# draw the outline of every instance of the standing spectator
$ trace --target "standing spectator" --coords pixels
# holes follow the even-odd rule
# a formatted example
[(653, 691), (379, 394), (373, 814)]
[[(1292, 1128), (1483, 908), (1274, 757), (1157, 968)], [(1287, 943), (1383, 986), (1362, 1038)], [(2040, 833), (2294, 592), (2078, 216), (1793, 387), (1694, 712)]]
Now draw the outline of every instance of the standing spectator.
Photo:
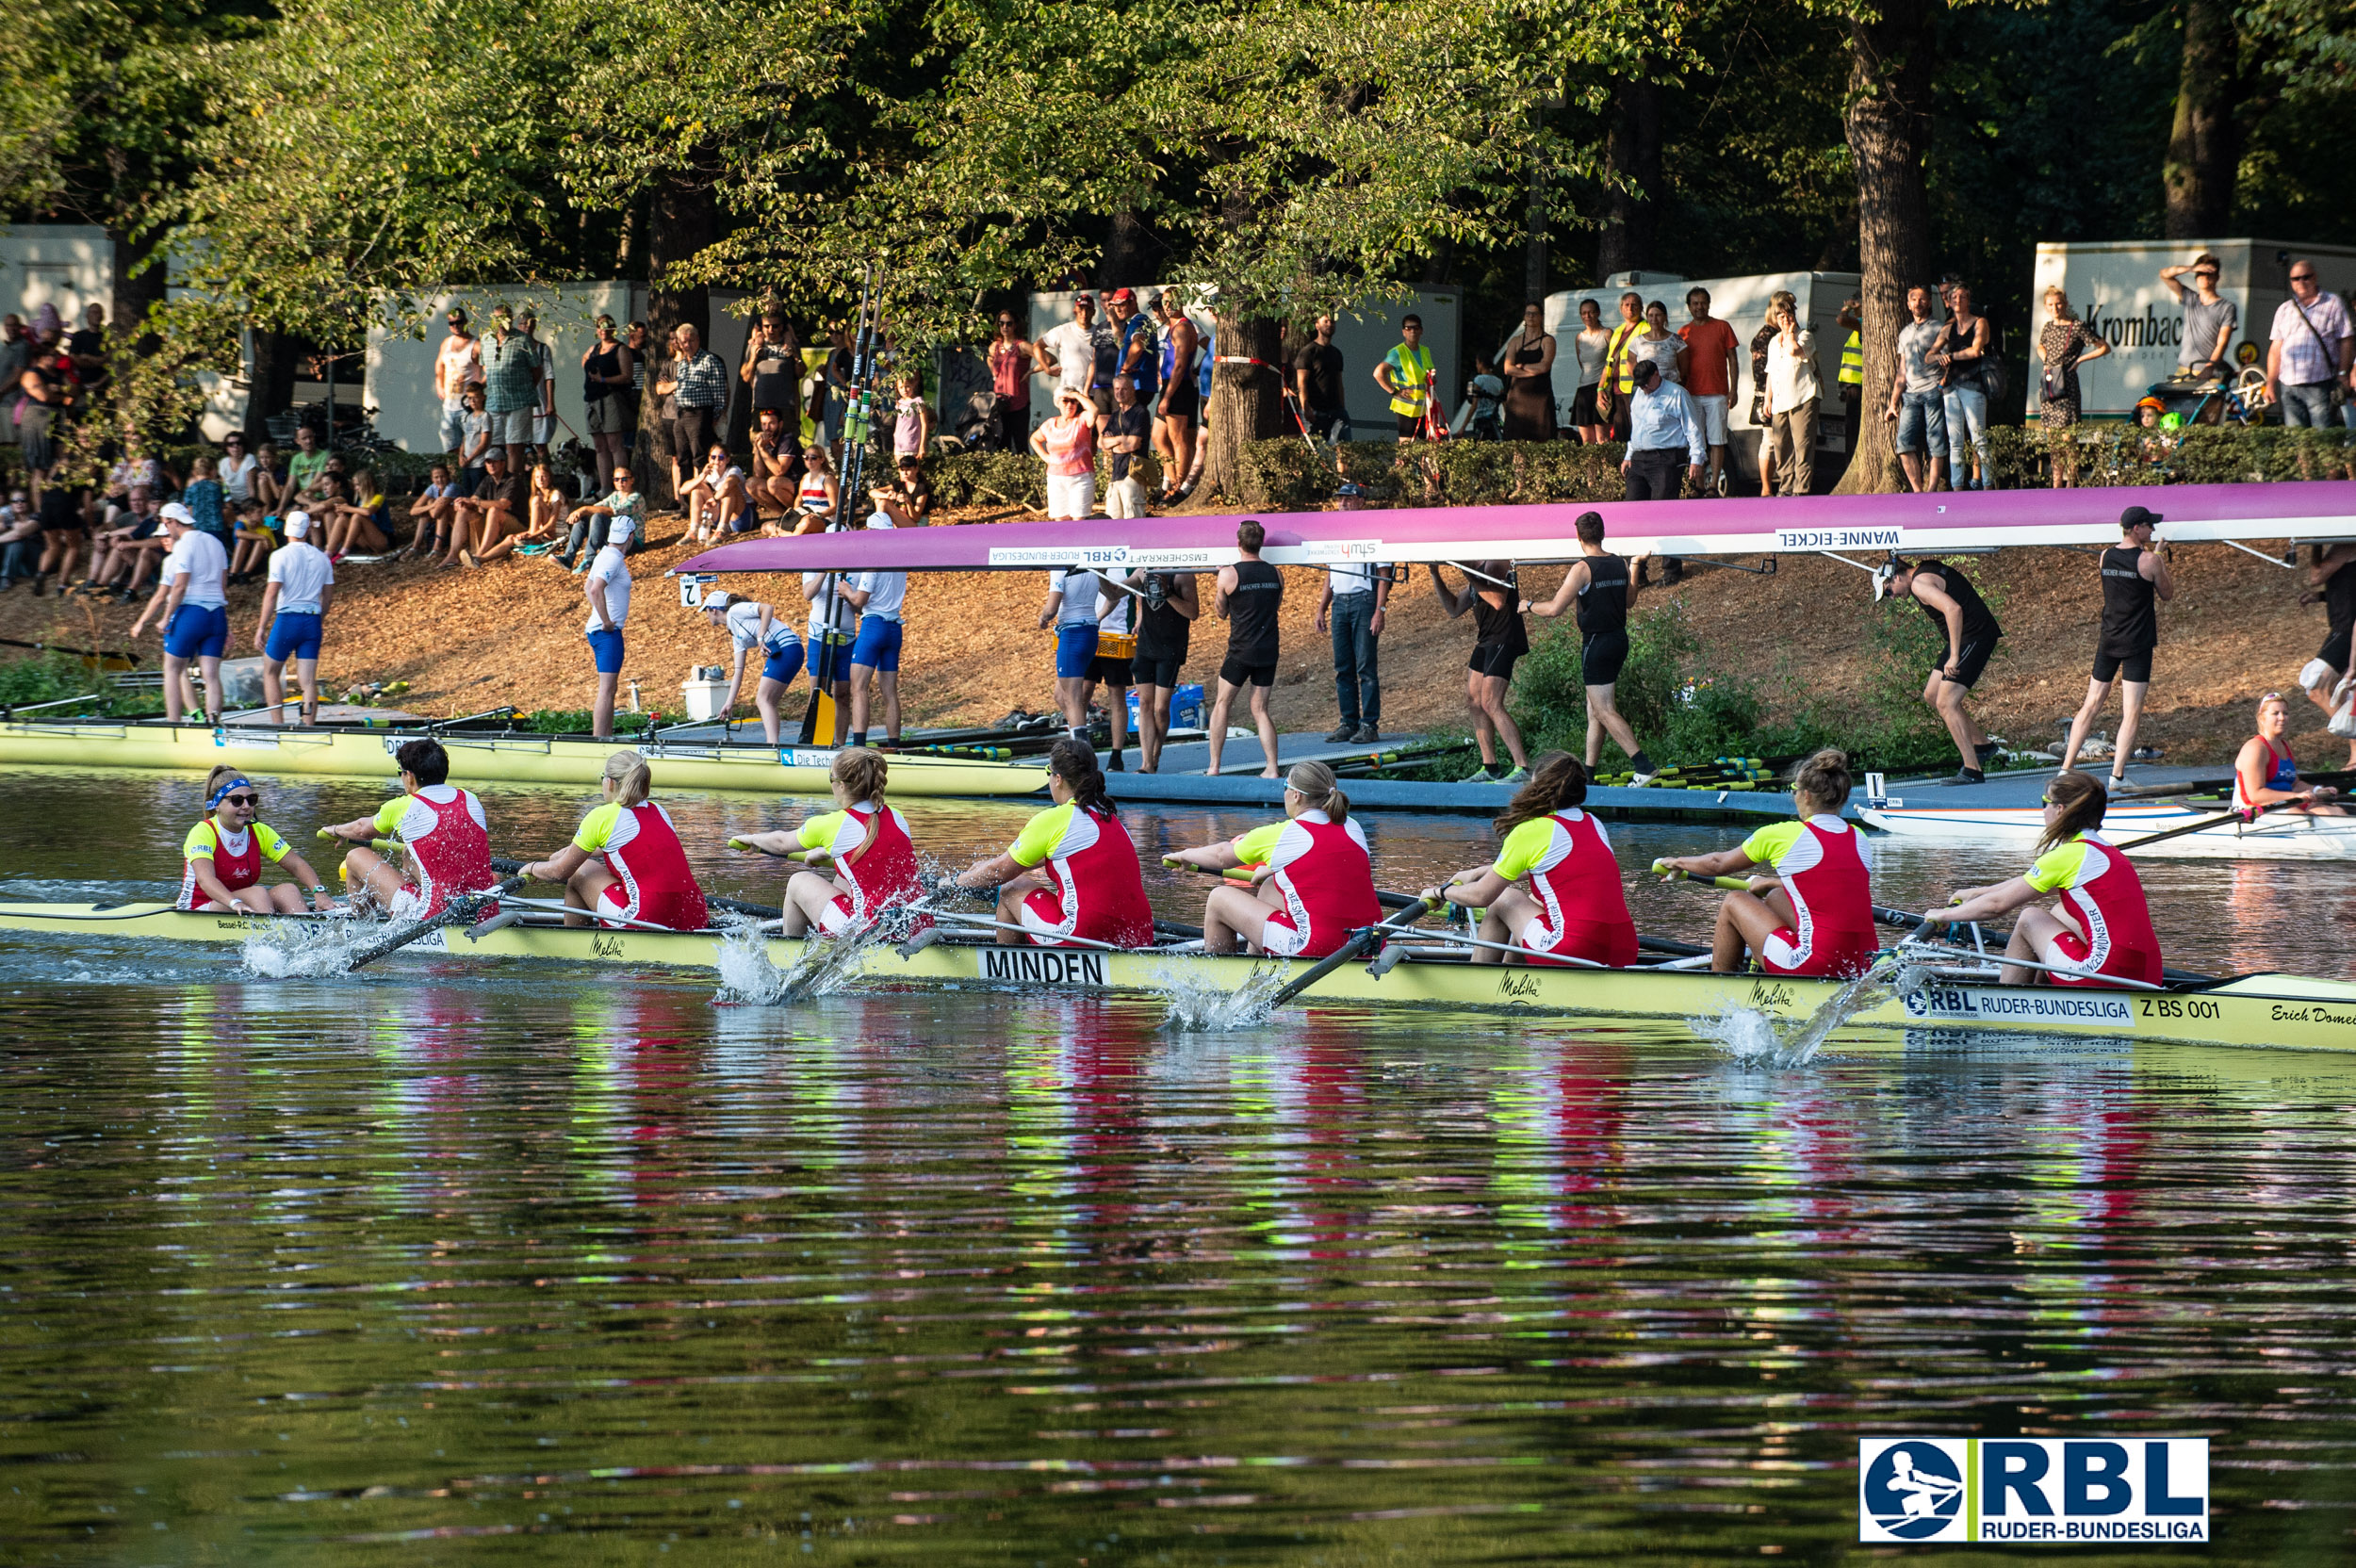
[(1812, 332), (1799, 326), (1793, 305), (1778, 305), (1774, 314), (1778, 335), (1769, 342), (1767, 353), (1767, 402), (1773, 466), (1781, 474), (1782, 495), (1803, 497), (1812, 494), (1812, 456), (1822, 397)]
[(1627, 500), (1673, 499), (1679, 495), (1678, 458), (1685, 458), (1685, 481), (1699, 483), (1707, 459), (1707, 441), (1690, 394), (1681, 386), (1662, 379), (1657, 360), (1646, 357), (1633, 361), (1634, 394), (1630, 401), (1630, 433), (1621, 467), (1626, 482)]
[(1598, 393), (1608, 366), (1611, 333), (1601, 325), (1600, 306), (1592, 299), (1582, 299), (1578, 306), (1582, 325), (1573, 343), (1578, 365), (1579, 383), (1571, 411), (1571, 421), (1582, 443), (1598, 444), (1609, 437), (1610, 417), (1600, 409)]
[(1521, 326), (1505, 344), (1497, 364), (1505, 378), (1502, 438), (1511, 441), (1545, 441), (1556, 438), (1556, 408), (1551, 372), (1559, 351), (1555, 336), (1546, 331), (1544, 303), (1532, 302), (1525, 305)]
[(1627, 351), (1629, 342), (1644, 330), (1643, 302), (1638, 293), (1625, 291), (1617, 303), (1622, 319), (1612, 327), (1606, 340), (1604, 371), (1598, 397), (1598, 411), (1610, 428), (1610, 439), (1625, 441), (1628, 438), (1635, 382)]
[(892, 443), (894, 457), (922, 457), (929, 449), (935, 416), (923, 396), (921, 374), (909, 368), (898, 375)]
[(1853, 460), (1861, 435), (1861, 410), (1864, 364), (1861, 343), (1861, 299), (1854, 293), (1843, 302), (1837, 322), (1845, 335), (1838, 378), (1845, 425), (1845, 450)]
[[(2233, 336), (2238, 326), (2238, 306), (2219, 294), (2216, 286), (2222, 269), (2216, 255), (2203, 252), (2189, 263), (2162, 269), (2158, 278), (2184, 309), (2179, 356), (2178, 377), (2197, 381), (2224, 378), (2230, 371), (2229, 354)], [(2188, 272), (2195, 282), (2189, 297), (2181, 280)]]
[(1181, 304), (1175, 289), (1165, 290), (1161, 303), (1167, 330), (1167, 366), (1156, 413), (1162, 427), (1162, 442), (1171, 463), (1159, 497), (1165, 505), (1177, 503), (1187, 492), (1201, 445), (1198, 438), (1204, 400), (1203, 377), (1210, 368), (1199, 330)]
[(456, 454), (463, 449), (467, 388), (483, 384), (478, 339), (468, 329), (469, 318), (463, 307), (453, 306), (446, 313), (447, 335), (435, 352), (434, 384), (441, 408), (439, 437), (444, 450)]
[(2088, 333), (2071, 307), (2063, 288), (2050, 285), (2041, 298), (2051, 318), (2038, 335), (2037, 354), (2042, 367), (2038, 418), (2052, 448), (2051, 467), (2053, 488), (2075, 483), (2076, 451), (2073, 429), (2080, 419), (2081, 399), (2077, 367), (2087, 361), (2104, 356), (2111, 351), (2106, 341)]
[(1422, 439), (1432, 422), (1436, 367), (1431, 351), (1423, 345), (1424, 326), (1418, 314), (1410, 313), (1401, 318), (1401, 342), (1391, 349), (1373, 373), (1373, 378), (1389, 398), (1389, 407), (1396, 417), (1398, 439), (1403, 443)]
[(1313, 335), (1296, 353), (1291, 363), (1298, 403), (1309, 433), (1336, 443), (1351, 439), (1352, 433), (1344, 387), (1345, 357), (1333, 344), (1334, 321), (1330, 313), (1317, 317)]
[(529, 344), (535, 362), (536, 376), (532, 405), (532, 445), (536, 457), (545, 459), (551, 446), (555, 425), (554, 397), (555, 384), (553, 351), (550, 346), (536, 337), (536, 313), (527, 307), (516, 318), (519, 334)]
[(1752, 423), (1760, 433), (1759, 453), (1760, 497), (1770, 497), (1775, 493), (1772, 420), (1768, 408), (1767, 357), (1770, 347), (1779, 333), (1777, 311), (1788, 300), (1796, 311), (1796, 297), (1787, 290), (1778, 290), (1771, 295), (1764, 320), (1750, 341), (1754, 397), (1751, 409)]
[[(541, 393), (542, 355), (536, 340), (519, 331), (508, 306), (501, 304), (494, 308), (491, 331), (479, 342), (478, 352), (484, 376), (485, 408), (490, 417), (491, 443), (505, 448), (506, 472), (514, 476), (523, 473), (526, 452), (532, 443)], [(295, 461), (295, 480), (299, 487), (303, 482), (300, 456)]]
[(36, 316), (27, 365), (18, 377), (17, 389), (20, 394), (16, 425), (21, 455), (27, 473), (30, 495), (37, 503), (57, 463), (55, 429), (74, 412), (80, 388), (74, 376), (70, 359), (58, 348), (55, 311), (45, 305)]
[(2285, 427), (2328, 427), (2339, 421), (2337, 412), (2351, 384), (2351, 351), (2356, 345), (2349, 316), (2338, 295), (2322, 291), (2314, 262), (2303, 259), (2294, 262), (2288, 273), (2291, 294), (2278, 308), (2273, 318), (2267, 358), (2266, 392), (2268, 400), (2279, 402)]
[(1393, 583), (1391, 568), (1385, 564), (1354, 562), (1330, 567), (1315, 620), (1317, 631), (1331, 630), (1340, 723), (1326, 738), (1331, 743), (1369, 743), (1379, 741), (1381, 696), (1378, 659), (1378, 645)]
[(107, 381), (106, 313), (103, 304), (93, 302), (84, 306), (83, 326), (66, 335), (65, 347), (87, 394), (95, 399), (104, 389)]
[(1064, 384), (1056, 390), (1057, 414), (1031, 433), (1030, 448), (1046, 465), (1047, 514), (1050, 519), (1085, 520), (1092, 514), (1095, 501), (1095, 424), (1083, 389)]
[(1065, 390), (1078, 391), (1088, 402), (1094, 379), (1097, 344), (1096, 301), (1093, 294), (1083, 290), (1075, 295), (1073, 302), (1074, 319), (1042, 334), (1033, 346), (1039, 372), (1055, 378), (1058, 396)]
[(1634, 365), (1647, 359), (1659, 367), (1662, 381), (1682, 386), (1688, 351), (1683, 340), (1668, 330), (1666, 305), (1658, 300), (1645, 303), (1643, 327), (1628, 335), (1622, 343), (1621, 354), (1631, 380)]
[(676, 404), (673, 425), (672, 485), (676, 494), (697, 457), (721, 439), (721, 422), (728, 400), (728, 375), (720, 357), (703, 348), (701, 333), (692, 324), (682, 324), (673, 336), (674, 357), (662, 368), (655, 389), (658, 397), (672, 396)]
[(1229, 647), (1219, 673), (1213, 712), (1206, 727), (1209, 751), (1208, 776), (1219, 775), (1229, 716), (1235, 697), (1249, 687), (1249, 707), (1266, 760), (1260, 777), (1277, 778), (1279, 738), (1268, 704), (1279, 660), (1279, 616), (1284, 592), (1282, 574), (1260, 559), (1266, 530), (1256, 519), (1247, 519), (1238, 525), (1236, 539), (1240, 559), (1217, 573), (1213, 612), (1230, 622)]
[[(1949, 447), (1953, 456), (1953, 488), (1992, 489), (1992, 449), (1988, 433), (1987, 371), (1992, 335), (1989, 319), (1976, 313), (1970, 286), (1957, 283), (1953, 291), (1950, 314), (1927, 360), (1939, 370), (1942, 380), (1942, 403)], [(1967, 482), (1964, 476), (1966, 447), (1972, 453), (1974, 477)]]
[(33, 344), (21, 316), (12, 312), (0, 317), (0, 440), (16, 441), (15, 421), (18, 407), (23, 400), (21, 378), (31, 363)]
[(1139, 389), (1133, 378), (1125, 374), (1115, 382), (1115, 413), (1104, 425), (1103, 447), (1108, 458), (1109, 479), (1107, 515), (1118, 519), (1146, 516), (1147, 489), (1133, 466), (1143, 458), (1151, 435), (1151, 416), (1139, 400)]
[(483, 474), (486, 456), (492, 449), (493, 421), (485, 407), (487, 392), (482, 384), (468, 386), (465, 395), (466, 413), (462, 425), (462, 434), (457, 460), (461, 475), (468, 495)]
[(1017, 319), (1011, 311), (1002, 310), (997, 317), (997, 336), (987, 351), (993, 390), (992, 410), (990, 429), (995, 449), (1010, 452), (1022, 450), (1026, 445), (1030, 428), (1031, 379), (1039, 360), (1034, 346), (1022, 336)]
[(839, 324), (829, 331), (829, 346), (825, 359), (819, 390), (823, 400), (822, 437), (832, 457), (839, 447), (843, 423), (847, 416), (856, 368), (853, 335), (848, 324)]
[(649, 330), (644, 321), (634, 320), (630, 323), (622, 340), (630, 354), (631, 383), (626, 401), (626, 418), (624, 429), (626, 450), (634, 456), (638, 443), (638, 433), (652, 347)]
[(1696, 402), (1710, 447), (1709, 494), (1726, 494), (1725, 470), (1731, 387), (1739, 381), (1736, 334), (1727, 323), (1710, 315), (1710, 296), (1705, 287), (1689, 288), (1685, 301), (1691, 319), (1678, 332), (1686, 346), (1686, 387)]
[(1891, 396), (1884, 416), (1898, 425), (1894, 445), (1910, 488), (1918, 494), (1939, 489), (1943, 482), (1947, 441), (1939, 369), (1929, 358), (1941, 337), (1942, 324), (1930, 318), (1933, 298), (1931, 290), (1919, 285), (1908, 289), (1907, 305), (1911, 319), (1899, 331), (1892, 366)]
[(775, 411), (779, 416), (779, 430), (790, 433), (794, 450), (800, 447), (801, 378), (803, 371), (800, 341), (781, 304), (772, 301), (763, 307), (749, 335), (740, 376), (749, 390), (752, 415), (756, 425), (762, 411)]
[(1138, 310), (1134, 290), (1124, 287), (1115, 290), (1107, 297), (1116, 346), (1116, 381), (1128, 380), (1137, 393), (1138, 403), (1149, 408), (1157, 400), (1159, 389), (1159, 345), (1153, 318)]
[(217, 465), (209, 456), (200, 456), (191, 461), (189, 481), (183, 488), (180, 500), (190, 514), (199, 529), (213, 535), (227, 547), (232, 543), (232, 529), (225, 505), (226, 492), (218, 476)]
[(617, 339), (615, 318), (607, 313), (596, 317), (594, 341), (583, 352), (581, 363), (586, 427), (594, 444), (598, 472), (607, 472), (627, 462), (632, 423), (630, 410), (635, 400), (632, 377), (638, 371), (631, 350)]
[(1451, 433), (1468, 433), (1472, 440), (1497, 441), (1507, 438), (1500, 412), (1509, 395), (1506, 381), (1497, 374), (1497, 364), (1487, 355), (1476, 353), (1474, 357), (1475, 373), (1466, 384), (1464, 400), (1450, 430)]

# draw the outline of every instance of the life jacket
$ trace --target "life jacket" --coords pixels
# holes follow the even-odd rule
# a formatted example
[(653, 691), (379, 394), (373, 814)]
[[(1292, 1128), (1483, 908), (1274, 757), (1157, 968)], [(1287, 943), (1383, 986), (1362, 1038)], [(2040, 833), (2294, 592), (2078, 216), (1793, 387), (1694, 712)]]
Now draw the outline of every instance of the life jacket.
[(1373, 884), (1369, 851), (1361, 827), (1354, 821), (1332, 822), (1322, 810), (1311, 809), (1284, 824), (1266, 849), (1265, 862), (1273, 868), (1272, 881), (1285, 899), (1284, 918), (1303, 939), (1297, 956), (1323, 957), (1340, 949), (1352, 931), (1380, 922), (1383, 913)]
[(1429, 404), (1436, 363), (1428, 344), (1411, 349), (1403, 342), (1394, 348), (1386, 361), (1394, 367), (1394, 382), (1403, 387), (1390, 399), (1390, 409), (1396, 415), (1411, 416), (1423, 416)]

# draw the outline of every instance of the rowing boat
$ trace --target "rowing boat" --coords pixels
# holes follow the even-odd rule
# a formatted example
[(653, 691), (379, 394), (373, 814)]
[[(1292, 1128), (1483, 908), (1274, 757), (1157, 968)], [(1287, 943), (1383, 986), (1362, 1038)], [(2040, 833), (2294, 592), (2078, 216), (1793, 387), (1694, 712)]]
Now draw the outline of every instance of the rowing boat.
[[(223, 761), (272, 775), (384, 778), (396, 772), (391, 753), (427, 731), (180, 725), (160, 721), (18, 721), (0, 724), (0, 764), (205, 771)], [(473, 784), (488, 781), (595, 786), (602, 776), (606, 759), (617, 745), (634, 744), (659, 765), (664, 788), (826, 795), (834, 750), (826, 748), (618, 738), (602, 742), (580, 735), (491, 734), (447, 729), (431, 732), (451, 755), (453, 777)], [(910, 796), (1044, 796), (1044, 776), (1037, 761), (993, 761), (905, 754), (892, 758), (893, 793)]]
[[(2356, 858), (2356, 817), (2330, 817), (2278, 810), (2250, 822), (2228, 821), (2134, 850), (2138, 857), (2266, 859), (2341, 860)], [(2045, 829), (2039, 807), (1912, 807), (1860, 805), (1857, 812), (1869, 825), (1897, 837), (1920, 841), (2031, 845)], [(2138, 802), (2115, 800), (2105, 811), (2102, 834), (2115, 844), (2213, 819), (2230, 808), (2223, 803)]]
[[(2268, 973), (2151, 993), (2005, 987), (1950, 972), (1904, 996), (1884, 996), (1846, 1021), (1850, 1029), (1988, 1032), (2234, 1046), (2356, 1051), (2356, 984)], [(1342, 964), (1303, 994), (1309, 1004), (1687, 1021), (1752, 1013), (1781, 1021), (1807, 1020), (1841, 988), (1838, 982), (1658, 969), (1611, 972), (1474, 964), (1435, 955), (1411, 957), (1378, 974), (1366, 964)], [(1216, 996), (1277, 986), (1310, 961), (1145, 952), (1059, 950), (941, 941), (905, 957), (890, 944), (873, 945), (861, 955), (858, 983), (875, 987), (989, 988), (1040, 995), (1142, 994)], [(480, 933), (435, 932), (407, 949), (459, 960), (532, 959), (650, 970), (715, 970), (731, 942), (750, 948), (757, 939), (713, 932), (672, 933), (520, 923)], [(166, 904), (91, 905), (0, 903), (0, 932), (235, 945), (326, 924), (319, 917), (276, 919), (181, 911)], [(770, 963), (786, 969), (804, 956), (803, 941), (772, 938), (758, 945)]]

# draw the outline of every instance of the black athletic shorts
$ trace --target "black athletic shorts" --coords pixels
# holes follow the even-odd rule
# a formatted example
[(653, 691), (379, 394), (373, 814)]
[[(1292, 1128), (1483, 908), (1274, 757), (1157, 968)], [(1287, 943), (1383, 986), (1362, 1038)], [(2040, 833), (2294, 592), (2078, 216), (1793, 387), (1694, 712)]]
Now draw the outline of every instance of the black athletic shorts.
[(1426, 418), (1422, 414), (1409, 415), (1396, 415), (1398, 435), (1400, 440), (1422, 439), (1426, 429)]
[(1107, 686), (1124, 689), (1133, 684), (1132, 674), (1133, 659), (1126, 657), (1115, 658), (1099, 655), (1093, 658), (1088, 678)]
[(1219, 681), (1238, 687), (1250, 685), (1265, 688), (1272, 687), (1277, 668), (1276, 663), (1259, 664), (1245, 664), (1230, 657), (1222, 662), (1219, 674)]
[(1133, 662), (1134, 685), (1173, 689), (1179, 684), (1186, 659), (1184, 654), (1169, 659), (1155, 658), (1140, 654)]
[(1627, 632), (1620, 630), (1588, 634), (1582, 641), (1582, 683), (1589, 686), (1602, 686), (1615, 683), (1628, 655), (1629, 644)]
[(1200, 412), (1202, 398), (1198, 381), (1190, 377), (1171, 382), (1168, 391), (1167, 400), (1161, 406), (1162, 416), (1195, 418)]
[(1476, 644), (1466, 669), (1479, 674), (1510, 681), (1513, 666), (1521, 655), (1506, 642)]
[(2325, 642), (2315, 656), (2345, 676), (2350, 644), (2350, 633), (2344, 629), (2328, 632)]
[[(1995, 649), (1996, 638), (1971, 641), (1963, 645), (1954, 673), (1945, 675), (1945, 678), (1969, 688), (1975, 684)], [(1936, 673), (1946, 673), (1943, 663)]]
[(2150, 684), (2153, 651), (2146, 648), (2140, 654), (2118, 655), (2099, 651), (2093, 666), (2092, 678), (2096, 682), (2108, 683), (2123, 672), (2125, 680), (2135, 683)]

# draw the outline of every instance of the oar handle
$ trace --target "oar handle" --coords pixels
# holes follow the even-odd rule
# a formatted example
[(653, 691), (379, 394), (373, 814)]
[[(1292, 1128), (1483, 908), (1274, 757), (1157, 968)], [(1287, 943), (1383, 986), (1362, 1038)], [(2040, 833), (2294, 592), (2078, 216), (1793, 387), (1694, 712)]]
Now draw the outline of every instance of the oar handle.
[(1650, 870), (1669, 880), (1691, 882), (1699, 886), (1707, 886), (1732, 891), (1750, 891), (1749, 880), (1732, 875), (1706, 877), (1699, 876), (1682, 868), (1670, 866), (1663, 858), (1654, 861)]

